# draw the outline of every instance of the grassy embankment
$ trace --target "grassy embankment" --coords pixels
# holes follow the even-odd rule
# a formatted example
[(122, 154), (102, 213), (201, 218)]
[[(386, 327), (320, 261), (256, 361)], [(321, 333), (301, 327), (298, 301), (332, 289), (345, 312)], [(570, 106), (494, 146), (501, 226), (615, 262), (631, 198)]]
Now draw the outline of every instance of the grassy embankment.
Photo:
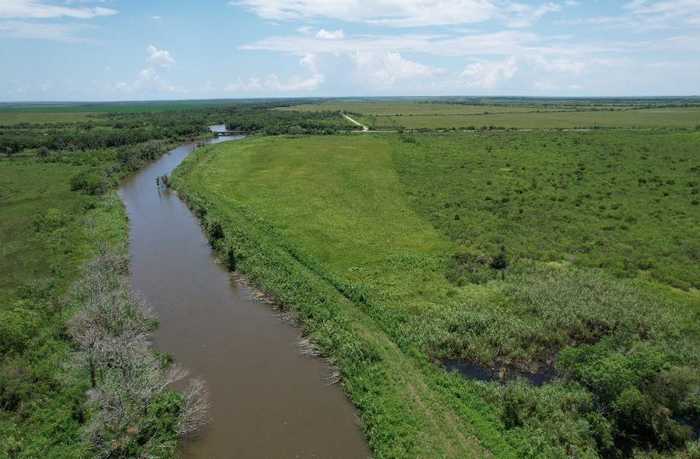
[[(639, 448), (684, 449), (691, 432), (681, 421), (697, 422), (698, 351), (697, 192), (697, 133), (521, 133), (458, 135), (251, 139), (198, 152), (177, 171), (175, 182), (215, 236), (223, 226), (225, 237), (214, 242), (231, 263), (300, 314), (306, 330), (342, 371), (346, 389), (361, 411), (370, 444), (378, 457), (438, 457), (611, 455)], [(556, 368), (560, 378), (538, 389), (512, 381), (509, 385), (485, 384), (446, 373), (433, 363), (435, 358), (457, 358), (491, 367), (528, 372)], [(504, 245), (508, 269), (495, 262)]]

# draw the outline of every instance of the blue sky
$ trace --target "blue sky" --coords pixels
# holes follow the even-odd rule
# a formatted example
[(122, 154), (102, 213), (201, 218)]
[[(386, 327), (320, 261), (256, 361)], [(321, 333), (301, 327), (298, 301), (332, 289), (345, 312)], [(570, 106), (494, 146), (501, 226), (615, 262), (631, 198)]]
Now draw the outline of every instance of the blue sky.
[(0, 0), (0, 101), (111, 100), (318, 96), (436, 95), (619, 96), (700, 95), (700, 0), (533, 0), (100, 0)]

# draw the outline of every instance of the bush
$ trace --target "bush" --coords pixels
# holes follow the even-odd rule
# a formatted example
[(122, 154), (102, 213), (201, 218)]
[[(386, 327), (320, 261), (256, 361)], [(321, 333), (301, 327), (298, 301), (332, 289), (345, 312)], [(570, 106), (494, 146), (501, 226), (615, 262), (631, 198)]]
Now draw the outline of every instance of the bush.
[(94, 171), (83, 171), (74, 176), (70, 180), (71, 191), (79, 191), (91, 195), (97, 195), (105, 193), (108, 188), (108, 184), (104, 174)]
[(690, 438), (691, 428), (677, 420), (682, 419), (691, 425), (700, 423), (700, 396), (700, 376), (690, 368), (671, 367), (672, 357), (654, 346), (639, 343), (627, 352), (618, 351), (610, 340), (605, 340), (597, 344), (566, 349), (560, 353), (558, 367), (568, 377), (581, 383), (592, 393), (599, 408), (616, 427), (615, 442), (621, 450), (629, 452), (636, 448), (651, 448), (670, 449), (683, 446)]
[(0, 310), (0, 354), (17, 353), (21, 353), (27, 346), (37, 331), (40, 325), (39, 315), (27, 307), (21, 302), (19, 302), (9, 309)]

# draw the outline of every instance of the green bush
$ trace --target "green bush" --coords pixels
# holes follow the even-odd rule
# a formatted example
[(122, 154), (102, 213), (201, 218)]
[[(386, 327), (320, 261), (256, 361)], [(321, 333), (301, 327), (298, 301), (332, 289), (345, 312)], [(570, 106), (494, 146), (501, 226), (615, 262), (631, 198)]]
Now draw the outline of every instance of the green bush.
[(37, 331), (41, 324), (39, 314), (26, 307), (27, 305), (22, 302), (17, 302), (14, 306), (8, 309), (0, 309), (0, 355), (11, 353), (19, 353), (23, 352)]
[(72, 177), (70, 181), (71, 191), (79, 191), (91, 195), (97, 195), (105, 193), (108, 188), (108, 183), (104, 175), (97, 171), (83, 171)]

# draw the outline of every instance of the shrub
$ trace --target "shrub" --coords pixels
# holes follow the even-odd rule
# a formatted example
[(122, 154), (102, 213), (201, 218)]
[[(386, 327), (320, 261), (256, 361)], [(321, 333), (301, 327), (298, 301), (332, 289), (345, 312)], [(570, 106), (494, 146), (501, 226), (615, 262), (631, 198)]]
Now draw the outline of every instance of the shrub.
[(0, 354), (17, 353), (21, 353), (27, 346), (37, 331), (40, 325), (39, 315), (26, 306), (24, 302), (19, 302), (9, 309), (0, 309)]
[(102, 194), (108, 190), (108, 184), (105, 175), (95, 171), (84, 171), (77, 174), (70, 179), (71, 191), (79, 191), (91, 195), (97, 195)]

